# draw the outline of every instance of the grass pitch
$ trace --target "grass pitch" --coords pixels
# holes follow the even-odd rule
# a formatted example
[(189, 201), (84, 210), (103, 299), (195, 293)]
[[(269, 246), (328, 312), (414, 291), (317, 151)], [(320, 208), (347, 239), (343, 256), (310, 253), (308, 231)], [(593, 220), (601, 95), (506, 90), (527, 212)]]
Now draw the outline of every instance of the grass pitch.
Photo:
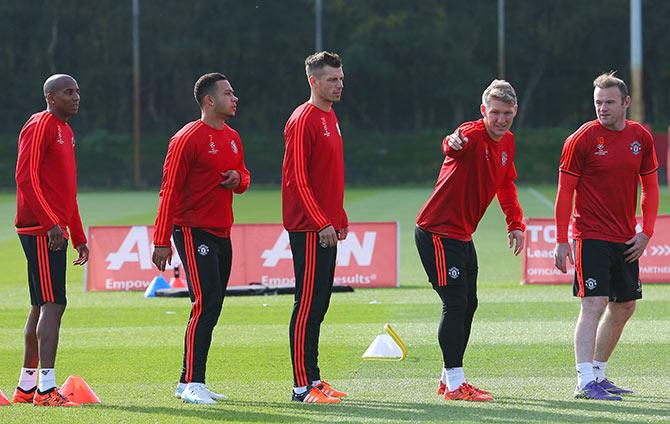
[[(321, 336), (320, 362), (323, 376), (351, 395), (342, 404), (334, 406), (303, 405), (290, 402), (291, 373), (288, 340), (288, 324), (293, 301), (292, 296), (228, 297), (212, 341), (207, 371), (208, 385), (231, 398), (214, 406), (184, 405), (172, 396), (181, 365), (183, 336), (190, 305), (186, 299), (144, 299), (140, 292), (112, 293), (84, 293), (81, 269), (68, 269), (69, 304), (63, 322), (57, 368), (59, 384), (70, 374), (81, 374), (101, 398), (103, 404), (78, 408), (36, 408), (29, 405), (0, 406), (0, 423), (58, 422), (161, 423), (180, 422), (372, 422), (376, 423), (421, 422), (667, 422), (670, 412), (670, 286), (646, 285), (644, 295), (610, 362), (609, 376), (624, 386), (634, 388), (638, 394), (616, 403), (573, 400), (572, 393), (575, 383), (571, 336), (579, 307), (568, 286), (520, 286), (520, 260), (508, 251), (503, 217), (497, 205), (492, 205), (474, 237), (480, 264), (479, 305), (465, 362), (466, 378), (497, 395), (494, 403), (445, 402), (434, 393), (442, 362), (436, 335), (441, 303), (427, 282), (413, 244), (414, 216), (431, 191), (430, 187), (395, 189), (351, 189), (345, 195), (351, 221), (396, 220), (401, 224), (401, 287), (397, 289), (373, 289), (334, 294)], [(13, 229), (14, 195), (0, 195), (0, 216), (5, 224), (0, 231), (0, 388), (11, 397), (22, 361), (22, 328), (29, 304), (24, 257)], [(152, 224), (156, 205), (156, 192), (84, 193), (79, 196), (84, 225)], [(236, 222), (280, 222), (280, 200), (278, 191), (253, 191), (236, 198)], [(361, 355), (386, 322), (392, 323), (409, 347), (409, 358), (401, 363), (364, 362)], [(521, 187), (520, 198), (526, 216), (551, 216), (554, 187)], [(670, 197), (662, 187), (661, 210), (670, 214)]]

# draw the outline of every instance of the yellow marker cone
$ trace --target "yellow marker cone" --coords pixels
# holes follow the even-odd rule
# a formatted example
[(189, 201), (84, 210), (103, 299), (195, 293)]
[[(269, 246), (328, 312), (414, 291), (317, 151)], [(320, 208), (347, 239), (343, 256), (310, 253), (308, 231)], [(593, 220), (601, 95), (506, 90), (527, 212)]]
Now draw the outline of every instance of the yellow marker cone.
[(395, 361), (403, 361), (407, 356), (407, 347), (398, 334), (389, 324), (385, 324), (384, 329), (387, 334), (378, 335), (363, 355), (363, 359), (370, 360)]

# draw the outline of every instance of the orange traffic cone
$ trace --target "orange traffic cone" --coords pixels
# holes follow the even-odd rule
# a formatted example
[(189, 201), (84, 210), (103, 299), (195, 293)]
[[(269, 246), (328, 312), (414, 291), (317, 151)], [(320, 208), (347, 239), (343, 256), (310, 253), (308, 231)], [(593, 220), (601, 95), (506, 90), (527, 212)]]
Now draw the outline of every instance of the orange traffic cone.
[(11, 405), (11, 403), (9, 400), (2, 391), (0, 388), (0, 406)]
[(180, 278), (179, 267), (180, 266), (175, 266), (174, 269), (174, 277), (170, 280), (169, 284), (173, 289), (182, 288), (186, 288), (187, 286), (185, 282)]
[(65, 382), (60, 388), (59, 393), (65, 396), (70, 400), (76, 403), (82, 404), (89, 403), (101, 403), (100, 399), (84, 380), (81, 376), (74, 375), (68, 377)]

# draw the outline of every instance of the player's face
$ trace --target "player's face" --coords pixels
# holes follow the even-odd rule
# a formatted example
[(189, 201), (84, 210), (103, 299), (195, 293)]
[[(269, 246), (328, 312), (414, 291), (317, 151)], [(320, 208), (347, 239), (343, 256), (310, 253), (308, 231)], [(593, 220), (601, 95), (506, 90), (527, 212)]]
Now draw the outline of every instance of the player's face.
[(314, 87), (316, 94), (324, 100), (331, 103), (339, 102), (340, 101), (344, 85), (344, 73), (342, 67), (336, 68), (328, 66), (325, 66), (321, 71), (319, 76), (314, 76)]
[(57, 91), (49, 93), (48, 98), (50, 108), (60, 117), (64, 117), (66, 119), (78, 113), (80, 98), (80, 90), (77, 83), (74, 79), (67, 79)]
[(480, 108), (484, 121), (485, 126), (489, 134), (494, 140), (498, 140), (504, 136), (506, 132), (510, 129), (517, 112), (517, 105), (511, 105), (505, 102), (495, 99), (490, 99), (487, 105), (482, 104)]
[(236, 116), (238, 98), (235, 96), (234, 91), (228, 80), (221, 80), (216, 82), (217, 90), (214, 96), (212, 96), (214, 103), (214, 111), (216, 114), (221, 116), (225, 119)]
[(626, 116), (626, 112), (630, 104), (630, 96), (622, 97), (621, 92), (618, 87), (601, 88), (597, 87), (594, 90), (594, 104), (597, 117), (601, 124), (607, 128), (618, 130), (622, 129)]

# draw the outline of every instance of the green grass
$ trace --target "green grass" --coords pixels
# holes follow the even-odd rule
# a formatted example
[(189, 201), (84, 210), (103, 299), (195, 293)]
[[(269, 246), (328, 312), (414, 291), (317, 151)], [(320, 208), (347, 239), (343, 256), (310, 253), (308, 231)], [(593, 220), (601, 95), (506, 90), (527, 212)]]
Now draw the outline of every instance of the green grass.
[[(320, 364), (325, 376), (352, 396), (341, 405), (320, 407), (290, 403), (291, 375), (287, 329), (293, 301), (291, 296), (228, 297), (214, 335), (207, 371), (208, 385), (229, 395), (230, 400), (211, 406), (184, 405), (172, 396), (181, 361), (184, 328), (190, 308), (186, 299), (144, 299), (140, 293), (84, 293), (81, 268), (68, 269), (69, 304), (63, 322), (57, 368), (59, 382), (72, 373), (82, 375), (102, 399), (102, 404), (74, 409), (38, 409), (26, 404), (0, 408), (0, 423), (57, 422), (237, 422), (483, 422), (666, 422), (670, 405), (670, 371), (666, 357), (670, 349), (670, 287), (650, 284), (611, 361), (611, 377), (640, 393), (616, 404), (574, 400), (571, 396), (575, 381), (572, 348), (572, 333), (578, 307), (568, 286), (520, 286), (520, 262), (507, 248), (504, 221), (499, 207), (494, 203), (480, 225), (475, 238), (480, 264), (479, 291), (480, 304), (466, 358), (466, 376), (474, 382), (495, 392), (497, 402), (478, 404), (440, 401), (434, 390), (442, 363), (436, 336), (441, 302), (428, 285), (413, 244), (414, 216), (429, 194), (431, 187), (392, 189), (356, 189), (347, 191), (347, 208), (351, 221), (398, 220), (401, 226), (401, 287), (397, 289), (373, 289), (335, 294), (321, 334)], [(22, 328), (29, 305), (24, 257), (11, 226), (15, 207), (13, 195), (0, 195), (0, 215), (5, 223), (0, 234), (0, 389), (11, 395), (22, 363)], [(83, 193), (78, 197), (86, 225), (152, 224), (156, 205), (156, 192), (127, 193)], [(236, 222), (280, 222), (280, 196), (276, 190), (252, 191), (236, 199)], [(365, 362), (360, 357), (386, 321), (393, 324), (409, 346), (409, 358), (401, 363)], [(551, 216), (552, 210), (540, 198), (554, 199), (555, 187), (520, 188), (520, 198), (527, 216)], [(662, 188), (661, 211), (670, 213), (670, 197)]]

